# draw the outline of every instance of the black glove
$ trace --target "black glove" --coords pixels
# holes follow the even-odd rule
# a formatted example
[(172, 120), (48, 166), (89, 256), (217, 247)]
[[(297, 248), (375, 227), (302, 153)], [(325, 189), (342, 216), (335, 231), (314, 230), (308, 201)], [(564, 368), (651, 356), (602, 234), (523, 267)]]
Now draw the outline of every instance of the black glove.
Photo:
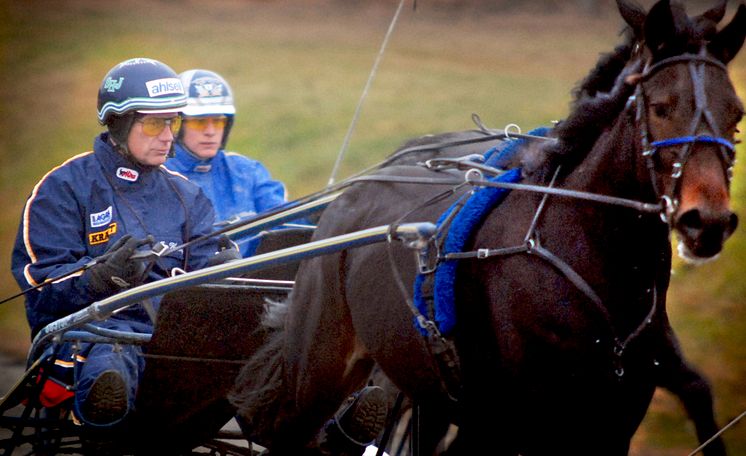
[(230, 240), (226, 235), (222, 235), (218, 240), (218, 250), (213, 257), (208, 260), (208, 267), (226, 263), (232, 261), (242, 259), (240, 252), (236, 243)]
[(151, 235), (143, 239), (133, 238), (129, 233), (115, 242), (106, 252), (107, 258), (102, 262), (96, 264), (87, 271), (91, 290), (98, 295), (110, 295), (136, 284), (140, 281), (145, 270), (145, 265), (143, 261), (129, 259), (139, 247), (154, 244), (154, 239)]

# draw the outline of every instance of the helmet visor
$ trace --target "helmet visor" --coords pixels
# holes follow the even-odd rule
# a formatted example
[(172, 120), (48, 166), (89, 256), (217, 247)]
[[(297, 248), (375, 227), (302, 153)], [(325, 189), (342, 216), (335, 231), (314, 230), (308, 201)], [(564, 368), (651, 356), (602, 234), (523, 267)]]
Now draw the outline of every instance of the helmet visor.
[(144, 114), (179, 114), (184, 111), (184, 107), (175, 107), (177, 108), (157, 109), (143, 109), (137, 110), (137, 113)]

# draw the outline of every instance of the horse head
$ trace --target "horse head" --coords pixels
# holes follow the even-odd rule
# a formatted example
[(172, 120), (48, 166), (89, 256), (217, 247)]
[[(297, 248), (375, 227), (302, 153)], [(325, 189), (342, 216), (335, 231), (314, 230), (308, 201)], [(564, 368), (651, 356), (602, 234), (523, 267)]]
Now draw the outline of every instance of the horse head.
[(661, 0), (646, 13), (622, 0), (618, 4), (621, 14), (634, 33), (637, 45), (635, 52), (644, 65), (642, 72), (628, 79), (635, 85), (636, 121), (645, 167), (649, 170), (654, 191), (665, 206), (664, 219), (677, 234), (680, 257), (691, 262), (699, 262), (715, 258), (738, 224), (738, 217), (730, 208), (730, 184), (735, 156), (734, 142), (738, 124), (745, 111), (729, 78), (726, 65), (740, 50), (746, 34), (746, 7), (742, 3), (731, 21), (718, 32), (717, 24), (724, 16), (726, 1), (697, 17), (688, 17), (681, 5)]

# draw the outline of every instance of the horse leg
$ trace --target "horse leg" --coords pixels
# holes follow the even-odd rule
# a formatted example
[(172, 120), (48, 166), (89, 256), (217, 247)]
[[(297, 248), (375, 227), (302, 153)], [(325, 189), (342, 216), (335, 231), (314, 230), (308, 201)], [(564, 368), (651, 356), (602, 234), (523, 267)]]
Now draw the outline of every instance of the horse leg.
[[(693, 422), (699, 442), (703, 443), (719, 431), (714, 415), (713, 399), (710, 385), (702, 375), (686, 363), (680, 350), (678, 341), (672, 329), (669, 325), (666, 332), (666, 351), (659, 361), (661, 366), (657, 383), (678, 397), (689, 417)], [(702, 451), (705, 456), (726, 456), (726, 450), (722, 439), (718, 437), (706, 446)]]
[(286, 405), (276, 423), (271, 452), (275, 454), (293, 454), (301, 448), (316, 448), (319, 444), (317, 435), (327, 421), (333, 416), (344, 399), (364, 385), (374, 364), (366, 349), (356, 335), (345, 296), (343, 284), (345, 255), (328, 255), (303, 264), (297, 275), (289, 313), (285, 321), (285, 337), (283, 350), (285, 395)]
[[(671, 372), (672, 377), (667, 381), (662, 382), (661, 386), (668, 390), (678, 397), (694, 425), (699, 442), (703, 443), (715, 434), (718, 430), (713, 411), (713, 400), (709, 384), (699, 373), (682, 363), (675, 368), (675, 372)], [(722, 439), (718, 437), (708, 444), (702, 451), (705, 456), (726, 456), (726, 450)]]

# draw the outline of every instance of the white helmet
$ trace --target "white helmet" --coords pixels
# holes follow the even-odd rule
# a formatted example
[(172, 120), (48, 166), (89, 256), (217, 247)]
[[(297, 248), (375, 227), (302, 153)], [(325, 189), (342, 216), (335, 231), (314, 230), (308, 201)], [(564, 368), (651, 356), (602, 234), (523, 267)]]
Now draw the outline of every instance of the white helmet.
[[(225, 115), (228, 119), (222, 138), (221, 148), (225, 148), (234, 119), (235, 109), (231, 87), (223, 77), (212, 71), (201, 69), (192, 69), (184, 72), (179, 75), (187, 95), (187, 104), (182, 110), (184, 116), (192, 116)], [(184, 129), (182, 127), (177, 140), (182, 143)]]
[(187, 105), (182, 111), (186, 116), (223, 115), (233, 116), (235, 113), (235, 108), (231, 88), (225, 79), (216, 73), (211, 71), (200, 69), (194, 69), (183, 72), (179, 76), (187, 94)]

